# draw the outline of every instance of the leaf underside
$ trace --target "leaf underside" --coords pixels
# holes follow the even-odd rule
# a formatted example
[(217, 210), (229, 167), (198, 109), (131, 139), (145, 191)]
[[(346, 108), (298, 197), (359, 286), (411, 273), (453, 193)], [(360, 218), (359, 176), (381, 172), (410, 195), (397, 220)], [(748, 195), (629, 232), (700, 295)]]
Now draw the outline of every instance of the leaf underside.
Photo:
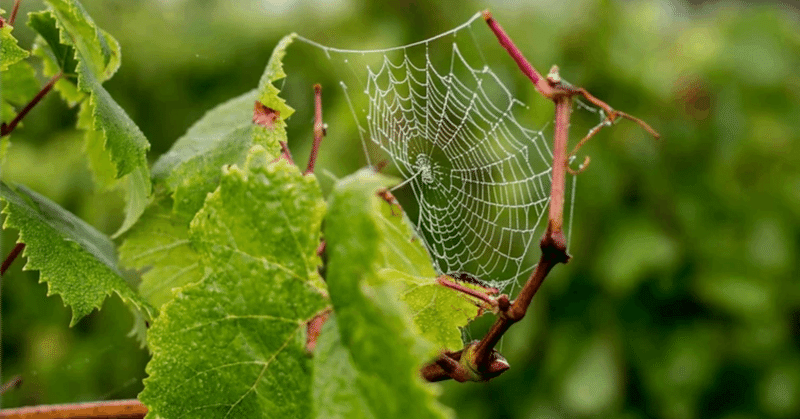
[(126, 302), (145, 313), (149, 319), (155, 316), (155, 309), (142, 299), (124, 279), (118, 269), (115, 248), (110, 239), (80, 219), (46, 198), (21, 186), (15, 190), (0, 182), (0, 196), (6, 204), (2, 212), (7, 217), (2, 228), (13, 228), (19, 230), (19, 241), (26, 244), (23, 256), (28, 259), (24, 269), (40, 271), (40, 282), (48, 282), (48, 295), (59, 294), (66, 305), (72, 309), (73, 315), (70, 326), (95, 309), (99, 309), (107, 296), (115, 292)]
[(77, 126), (86, 132), (85, 146), (96, 181), (103, 188), (125, 187), (126, 191), (126, 216), (116, 236), (130, 228), (142, 214), (149, 201), (151, 189), (149, 169), (146, 157), (150, 144), (137, 126), (101, 85), (116, 72), (120, 63), (120, 47), (116, 40), (96, 25), (77, 0), (48, 0), (52, 10), (31, 14), (29, 24), (39, 35), (34, 52), (45, 61), (45, 74), (52, 76), (58, 71), (62, 72), (62, 77), (55, 87), (68, 102), (82, 104)]

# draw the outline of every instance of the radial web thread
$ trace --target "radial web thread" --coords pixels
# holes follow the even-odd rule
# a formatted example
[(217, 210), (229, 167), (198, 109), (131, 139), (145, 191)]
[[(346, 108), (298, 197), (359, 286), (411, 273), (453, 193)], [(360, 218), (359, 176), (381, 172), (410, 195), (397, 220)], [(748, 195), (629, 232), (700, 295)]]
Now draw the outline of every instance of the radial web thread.
[[(432, 38), (400, 47), (376, 50), (347, 50), (328, 47), (301, 37), (300, 40), (322, 49), (331, 60), (347, 64), (352, 80), (340, 82), (359, 128), (367, 159), (375, 147), (389, 157), (404, 180), (398, 188), (410, 190), (419, 208), (415, 228), (441, 274), (466, 273), (510, 293), (530, 275), (538, 257), (538, 243), (546, 223), (551, 179), (552, 151), (542, 130), (529, 129), (514, 116), (528, 107), (515, 98), (498, 76), (486, 63), (472, 31), (472, 24), (481, 16), (477, 14), (461, 26)], [(477, 50), (468, 59), (456, 40), (465, 41)], [(449, 53), (449, 59), (435, 61), (433, 44)], [(574, 200), (574, 178), (568, 181), (573, 189), (567, 199)], [(478, 66), (471, 65), (470, 61), (481, 62)]]

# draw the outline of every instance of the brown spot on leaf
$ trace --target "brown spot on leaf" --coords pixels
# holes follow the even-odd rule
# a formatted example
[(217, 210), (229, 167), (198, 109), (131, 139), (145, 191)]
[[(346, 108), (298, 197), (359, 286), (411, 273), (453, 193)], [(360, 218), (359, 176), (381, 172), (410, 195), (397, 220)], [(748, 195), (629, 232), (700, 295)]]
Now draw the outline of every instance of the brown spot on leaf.
[(280, 112), (266, 106), (259, 101), (255, 101), (254, 111), (253, 116), (253, 123), (257, 124), (269, 129), (274, 129), (274, 125), (276, 121), (280, 118)]
[(324, 324), (331, 314), (331, 309), (328, 308), (314, 316), (307, 324), (306, 345), (306, 349), (308, 353), (312, 353), (316, 345)]

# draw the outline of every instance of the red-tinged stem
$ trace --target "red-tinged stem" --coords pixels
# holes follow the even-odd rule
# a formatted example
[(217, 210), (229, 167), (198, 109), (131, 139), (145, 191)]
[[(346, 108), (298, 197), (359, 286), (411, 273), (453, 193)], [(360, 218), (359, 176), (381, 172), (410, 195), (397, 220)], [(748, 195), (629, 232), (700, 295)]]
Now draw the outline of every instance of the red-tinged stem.
[(19, 386), (22, 382), (22, 377), (18, 375), (17, 375), (7, 382), (0, 387), (0, 396), (5, 394), (8, 391)]
[(555, 123), (554, 142), (551, 190), (551, 195), (549, 215), (549, 229), (555, 233), (561, 232), (563, 221), (563, 213), (565, 189), (565, 174), (567, 166), (567, 150), (568, 132), (572, 106), (572, 99), (568, 96), (564, 95), (557, 98), (555, 102)]
[(21, 0), (15, 0), (8, 22), (9, 25), (13, 26), (21, 3)]
[(321, 84), (314, 85), (315, 103), (314, 135), (314, 139), (306, 170), (304, 174), (308, 174), (313, 173), (318, 154), (319, 148), (322, 140), (325, 135), (325, 130), (322, 118)]
[(653, 136), (656, 139), (660, 139), (660, 134), (645, 122), (638, 118), (621, 111), (616, 110), (612, 108), (606, 103), (595, 97), (583, 88), (573, 88), (571, 93), (581, 95), (593, 104), (603, 109), (608, 115), (608, 120), (613, 123), (618, 117), (629, 120), (638, 124), (643, 129)]
[(502, 47), (504, 47), (521, 70), (533, 83), (538, 91), (547, 98), (551, 98), (553, 94), (553, 89), (548, 83), (523, 55), (499, 24), (495, 21), (490, 12), (487, 10), (482, 14), (488, 25), (497, 38)]
[(290, 151), (286, 142), (284, 141), (279, 141), (279, 144), (282, 150), (282, 152), (279, 158), (282, 158), (289, 162), (290, 164), (295, 165)]
[(509, 328), (525, 316), (533, 298), (551, 269), (558, 263), (567, 263), (570, 257), (567, 253), (566, 242), (562, 229), (563, 221), (563, 209), (566, 183), (568, 131), (572, 105), (571, 95), (555, 88), (553, 98), (555, 105), (555, 125), (550, 204), (548, 226), (544, 236), (540, 242), (541, 254), (539, 262), (518, 296), (505, 313), (501, 313), (489, 331), (477, 345), (474, 355), (474, 363), (480, 369), (487, 368), (492, 351)]
[(49, 405), (0, 410), (0, 418), (33, 419), (143, 419), (149, 410), (140, 401), (135, 400), (127, 400), (58, 405)]
[(480, 300), (492, 307), (497, 306), (497, 301), (485, 293), (465, 286), (457, 283), (448, 279), (444, 276), (439, 276), (436, 281), (441, 285), (455, 290)]
[(26, 115), (31, 110), (38, 104), (41, 100), (53, 87), (57, 81), (62, 77), (62, 73), (60, 72), (54, 76), (19, 113), (9, 124), (3, 123), (0, 127), (0, 137), (10, 134)]
[(3, 276), (8, 269), (14, 261), (21, 253), (25, 247), (25, 243), (17, 243), (15, 246), (0, 266), (0, 276)]

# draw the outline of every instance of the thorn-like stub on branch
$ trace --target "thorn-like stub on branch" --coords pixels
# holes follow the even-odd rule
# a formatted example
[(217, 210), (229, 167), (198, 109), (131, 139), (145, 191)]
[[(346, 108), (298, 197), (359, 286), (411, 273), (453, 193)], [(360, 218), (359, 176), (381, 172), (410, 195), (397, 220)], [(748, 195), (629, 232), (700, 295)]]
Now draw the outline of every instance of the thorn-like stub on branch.
[(499, 315), (505, 316), (509, 309), (511, 304), (509, 299), (506, 294), (501, 294), (503, 295), (498, 296), (496, 300), (497, 308)]

